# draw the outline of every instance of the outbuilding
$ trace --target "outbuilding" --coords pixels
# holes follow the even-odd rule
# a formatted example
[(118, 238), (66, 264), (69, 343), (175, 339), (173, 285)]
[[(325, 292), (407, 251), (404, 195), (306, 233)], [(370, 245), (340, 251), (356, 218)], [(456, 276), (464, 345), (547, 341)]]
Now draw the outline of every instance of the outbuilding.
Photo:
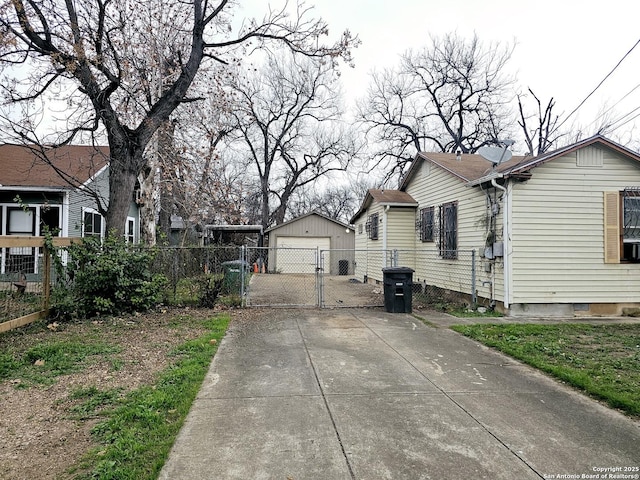
[(321, 264), (325, 274), (336, 275), (347, 275), (353, 272), (355, 240), (354, 229), (349, 225), (336, 220), (316, 211), (313, 211), (266, 230), (269, 248), (268, 268), (270, 273), (315, 273), (317, 267)]

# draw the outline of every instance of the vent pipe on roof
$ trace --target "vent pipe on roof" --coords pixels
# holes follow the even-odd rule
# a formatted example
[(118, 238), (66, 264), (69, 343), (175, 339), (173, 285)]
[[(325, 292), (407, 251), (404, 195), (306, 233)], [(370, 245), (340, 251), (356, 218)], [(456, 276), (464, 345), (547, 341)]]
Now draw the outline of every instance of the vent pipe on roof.
[(461, 161), (461, 158), (462, 152), (459, 146), (456, 151), (456, 159), (457, 161)]

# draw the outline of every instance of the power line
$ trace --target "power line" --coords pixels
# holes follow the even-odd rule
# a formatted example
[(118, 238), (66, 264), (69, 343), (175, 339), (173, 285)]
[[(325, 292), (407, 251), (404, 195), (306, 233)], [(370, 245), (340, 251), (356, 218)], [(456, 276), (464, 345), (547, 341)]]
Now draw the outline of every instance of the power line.
[(640, 113), (637, 114), (614, 127), (613, 126), (614, 124), (619, 122), (636, 111), (640, 109), (640, 107), (638, 107), (628, 113), (624, 116), (612, 123), (611, 128), (612, 126), (611, 131), (612, 131), (616, 130), (629, 123), (640, 116)]
[(618, 68), (622, 63), (632, 52), (640, 43), (640, 39), (638, 39), (628, 52), (623, 56), (613, 68), (598, 84), (580, 103), (560, 124), (557, 128), (559, 129), (568, 119), (576, 113), (576, 112), (602, 85)]
[[(605, 111), (598, 115), (593, 121), (588, 124), (585, 128), (587, 128), (594, 124), (598, 121), (603, 118), (619, 104), (632, 93), (637, 89), (640, 88), (640, 83), (635, 86), (615, 103)], [(611, 123), (615, 123), (620, 120), (616, 120), (616, 121)]]

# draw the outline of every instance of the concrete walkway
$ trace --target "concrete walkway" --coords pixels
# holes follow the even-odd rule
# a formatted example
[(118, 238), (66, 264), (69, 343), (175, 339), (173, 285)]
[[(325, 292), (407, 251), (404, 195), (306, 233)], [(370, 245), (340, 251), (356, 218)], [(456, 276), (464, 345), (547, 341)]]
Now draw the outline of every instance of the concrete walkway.
[[(640, 478), (640, 424), (585, 397), (523, 365), (438, 325), (452, 323), (449, 316), (428, 317), (436, 326), (428, 326), (409, 315), (369, 310), (282, 310), (256, 311), (253, 319), (233, 322), (214, 360), (200, 392), (159, 478), (164, 479), (280, 479), (284, 480), (319, 479), (446, 479)], [(618, 467), (626, 477), (605, 476)]]

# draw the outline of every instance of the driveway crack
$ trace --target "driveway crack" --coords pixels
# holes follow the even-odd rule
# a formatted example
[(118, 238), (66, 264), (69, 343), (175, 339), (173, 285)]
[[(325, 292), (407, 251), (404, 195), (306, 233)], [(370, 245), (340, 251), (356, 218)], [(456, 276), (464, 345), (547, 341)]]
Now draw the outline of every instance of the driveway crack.
[(357, 480), (352, 466), (346, 451), (333, 414), (330, 407), (324, 390), (318, 375), (316, 367), (311, 357), (308, 346), (297, 318), (296, 320), (296, 324), (308, 359), (312, 368), (316, 383), (318, 386), (323, 401), (331, 422), (343, 456), (345, 460), (351, 480)]

